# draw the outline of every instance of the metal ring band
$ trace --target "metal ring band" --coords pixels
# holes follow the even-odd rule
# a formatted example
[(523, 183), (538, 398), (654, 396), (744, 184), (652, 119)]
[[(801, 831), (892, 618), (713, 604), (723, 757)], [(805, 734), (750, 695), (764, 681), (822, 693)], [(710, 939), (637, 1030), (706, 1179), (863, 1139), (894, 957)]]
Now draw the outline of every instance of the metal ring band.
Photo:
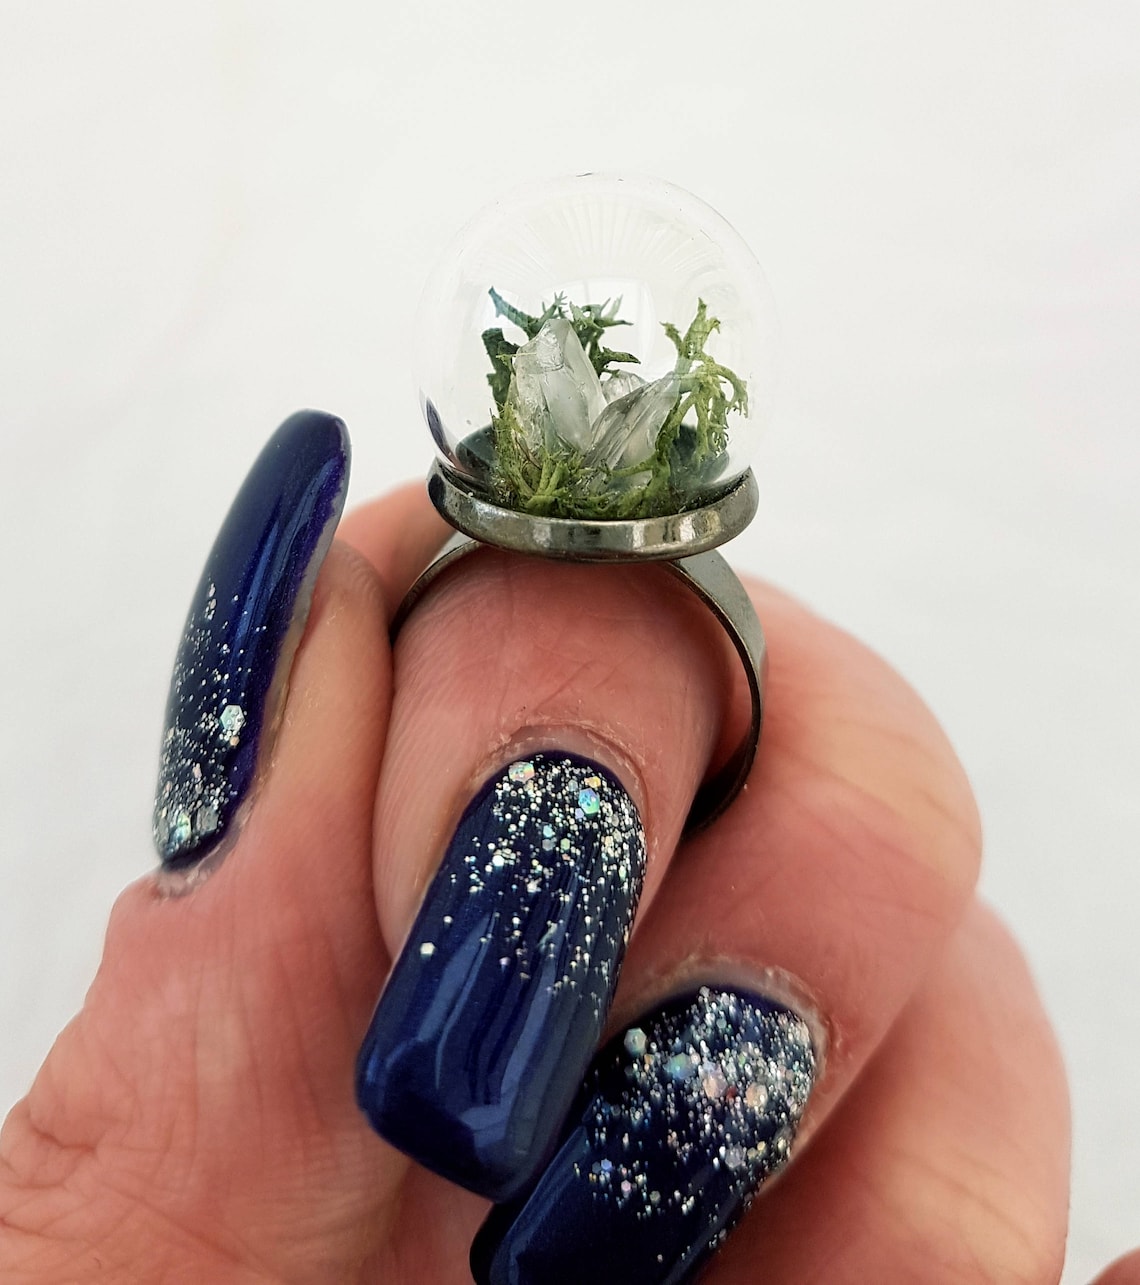
[[(755, 755), (761, 729), (767, 662), (766, 646), (762, 628), (747, 592), (722, 556), (713, 549), (661, 562), (663, 566), (679, 578), (703, 601), (726, 631), (742, 663), (748, 683), (751, 705), (750, 725), (744, 737), (723, 765), (700, 785), (690, 809), (685, 828), (686, 835), (705, 826), (722, 814), (746, 783)], [(501, 546), (482, 542), (458, 531), (424, 570), (399, 605), (389, 629), (393, 643), (411, 612), (436, 580), (455, 563), (483, 548)]]

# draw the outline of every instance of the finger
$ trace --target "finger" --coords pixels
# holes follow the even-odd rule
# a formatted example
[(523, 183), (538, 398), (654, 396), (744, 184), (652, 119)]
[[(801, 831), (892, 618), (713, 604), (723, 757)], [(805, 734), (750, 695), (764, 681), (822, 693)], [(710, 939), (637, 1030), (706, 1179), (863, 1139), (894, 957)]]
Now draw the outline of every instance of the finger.
[(976, 905), (838, 1112), (779, 1184), (758, 1203), (709, 1275), (709, 1285), (735, 1285), (754, 1280), (756, 1263), (763, 1261), (765, 1281), (802, 1284), (870, 1281), (1055, 1282), (1061, 1274), (1067, 1222), (1070, 1124), (1067, 1089), (1058, 1047), (1020, 950), (992, 913)]
[[(640, 1254), (645, 1280), (670, 1279), (695, 1266), (753, 1189), (780, 1167), (811, 1089), (805, 1128), (815, 1127), (865, 1064), (960, 919), (976, 874), (978, 855), (977, 815), (961, 769), (934, 720), (896, 674), (866, 649), (779, 593), (756, 590), (772, 651), (764, 742), (747, 790), (714, 826), (684, 843), (632, 942), (614, 1019), (617, 1031), (639, 1029), (633, 1062), (618, 1042), (602, 1080), (599, 1111), (588, 1092), (583, 1117), (629, 1119), (629, 1128), (614, 1131), (586, 1123), (582, 1155), (561, 1150), (526, 1205), (496, 1216), (483, 1237), (480, 1281), (546, 1279), (560, 1259), (584, 1270), (628, 1253), (630, 1272)], [(596, 1207), (576, 1224), (561, 1218), (574, 1189), (597, 1167), (631, 1186), (627, 1199)], [(713, 999), (695, 998), (685, 1018), (666, 1015), (662, 1034), (639, 1017), (705, 982)], [(644, 1065), (649, 1079), (641, 1092), (629, 1086)], [(789, 1005), (817, 1019), (805, 1028)], [(522, 1264), (543, 1263), (531, 1277)]]
[(1136, 1285), (1140, 1280), (1140, 1251), (1133, 1251), (1115, 1262), (1096, 1278), (1094, 1285)]
[(873, 652), (783, 594), (756, 584), (751, 586), (769, 638), (770, 667), (763, 743), (747, 789), (719, 823), (688, 841), (633, 943), (619, 1016), (642, 1009), (689, 977), (714, 978), (738, 970), (746, 978), (787, 977), (827, 1025), (827, 1075), (816, 1090), (813, 1114), (816, 1118), (870, 1054), (961, 917), (976, 880), (980, 856), (979, 818), (967, 779), (945, 735), (916, 694)]
[[(101, 966), (82, 1012), (61, 1036), (28, 1096), (4, 1126), (1, 1168), (19, 1211), (4, 1211), (41, 1256), (50, 1242), (69, 1266), (59, 1279), (84, 1279), (83, 1267), (118, 1270), (121, 1279), (236, 1279), (243, 1264), (273, 1279), (345, 1279), (382, 1239), (404, 1160), (368, 1132), (352, 1101), (350, 1066), (374, 996), (374, 976), (387, 965), (371, 905), (372, 813), (391, 688), (385, 604), (376, 572), (355, 552), (334, 544), (320, 572), (274, 747), (266, 731), (273, 719), (249, 720), (240, 731), (261, 727), (260, 777), (226, 860), (187, 897), (160, 897), (151, 877), (126, 890), (114, 910)], [(252, 489), (273, 530), (302, 530), (298, 506), (326, 457), (313, 460), (310, 436), (304, 432), (279, 452), (255, 466)], [(320, 540), (292, 544), (290, 557), (265, 556), (264, 527), (232, 513), (226, 531), (249, 534), (251, 554), (230, 561), (295, 569), (298, 549), (319, 550)], [(288, 605), (265, 588), (265, 573), (237, 611), (254, 637), (289, 635), (255, 606), (268, 601), (279, 617)], [(281, 490), (267, 499), (267, 469)], [(390, 580), (402, 576), (397, 557), (388, 567)], [(254, 674), (247, 691), (268, 689)], [(271, 648), (258, 655), (275, 665)]]
[(402, 950), (361, 1052), (357, 1095), (378, 1130), (431, 1168), (487, 1196), (501, 1198), (526, 1181), (543, 1159), (601, 1033), (644, 877), (644, 902), (651, 901), (717, 742), (731, 685), (727, 642), (698, 601), (662, 568), (565, 565), (483, 551), (448, 573), (414, 612), (396, 644), (396, 687), (385, 768), (377, 801), (375, 871), (379, 923), (389, 950)]
[(761, 997), (725, 987), (703, 986), (658, 1005), (619, 1033), (595, 1059), (572, 1111), (559, 1149), (532, 1190), (515, 1202), (495, 1207), (472, 1245), (471, 1266), (478, 1285), (572, 1285), (581, 1280), (665, 1285), (690, 1280), (735, 1220), (751, 1188), (782, 1165), (812, 1087), (816, 1061), (809, 1027), (792, 1012)]
[[(701, 1279), (712, 1285), (744, 1285), (757, 1279), (791, 1285), (876, 1281), (1056, 1281), (1061, 1268), (1067, 1215), (1069, 1116), (1060, 1055), (1020, 954), (993, 916), (976, 907), (865, 1072), (782, 1182), (766, 1193)], [(785, 1009), (765, 1001), (706, 987), (698, 995), (639, 1016), (595, 1062), (559, 1153), (525, 1201), (495, 1210), (476, 1240), (471, 1261), (479, 1285), (567, 1285), (576, 1280), (679, 1282), (709, 1257), (747, 1201), (749, 1187), (780, 1169), (810, 1086), (812, 1060), (807, 1028)]]

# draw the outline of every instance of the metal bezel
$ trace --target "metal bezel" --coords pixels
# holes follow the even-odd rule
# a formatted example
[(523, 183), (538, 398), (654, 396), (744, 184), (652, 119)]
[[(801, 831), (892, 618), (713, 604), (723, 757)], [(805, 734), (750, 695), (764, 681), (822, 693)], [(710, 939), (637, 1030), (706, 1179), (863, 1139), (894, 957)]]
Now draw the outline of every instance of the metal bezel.
[(574, 561), (623, 562), (674, 560), (716, 548), (743, 531), (755, 514), (758, 504), (758, 486), (750, 469), (722, 495), (702, 507), (663, 517), (601, 521), (546, 517), (518, 512), (490, 502), (460, 475), (436, 459), (427, 477), (428, 494), (437, 510), (449, 524), (477, 541), (514, 552)]

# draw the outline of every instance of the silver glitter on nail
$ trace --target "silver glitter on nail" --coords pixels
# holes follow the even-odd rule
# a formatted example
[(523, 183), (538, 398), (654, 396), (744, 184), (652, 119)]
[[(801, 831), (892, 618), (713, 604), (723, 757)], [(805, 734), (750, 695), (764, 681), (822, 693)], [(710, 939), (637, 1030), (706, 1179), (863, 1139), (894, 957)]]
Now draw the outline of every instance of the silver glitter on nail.
[(236, 704), (227, 704), (223, 709), (219, 717), (219, 721), (223, 734), (232, 740), (237, 737), (245, 723), (246, 717), (242, 707)]
[(193, 843), (213, 836), (219, 829), (223, 813), (232, 800), (226, 772), (230, 756), (241, 743), (241, 733), (248, 721), (244, 706), (225, 698), (248, 678), (248, 668), (240, 663), (223, 668), (206, 660), (213, 648), (214, 629), (228, 627), (227, 618), (215, 622), (218, 606), (214, 584), (207, 585), (193, 611), (174, 670), (174, 691), (211, 693), (216, 700), (215, 712), (197, 722), (168, 725), (162, 745), (159, 776), (162, 784), (154, 815), (154, 836), (160, 853), (168, 858)]
[(763, 1181), (787, 1161), (792, 1140), (813, 1086), (816, 1064), (809, 1029), (798, 1016), (781, 1006), (705, 986), (688, 1002), (673, 1005), (629, 1028), (592, 1073), (597, 1089), (586, 1128), (592, 1153), (603, 1157), (576, 1171), (596, 1200), (608, 1202), (639, 1221), (650, 1218), (698, 1219), (683, 1258), (695, 1262), (724, 1238), (727, 1217), (739, 1216)]
[(634, 1027), (627, 1031), (624, 1038), (624, 1047), (629, 1054), (634, 1057), (639, 1057), (644, 1055), (647, 1045), (645, 1033), (639, 1028)]
[(578, 794), (578, 807), (585, 816), (592, 816), (597, 814), (600, 804), (597, 791), (591, 787), (585, 787)]
[[(645, 866), (645, 835), (631, 798), (617, 782), (573, 758), (546, 754), (510, 763), (494, 785), (492, 813), (502, 840), (480, 841), (475, 835), (458, 865), (465, 872), (471, 909), (486, 906), (486, 925), (480, 940), (502, 969), (517, 968), (528, 977), (542, 976), (552, 993), (567, 989), (578, 992), (602, 1020), (614, 979), (612, 961), (624, 954), (636, 901), (629, 898), (630, 888), (640, 888)], [(439, 919), (417, 925), (423, 941), (412, 940), (419, 949), (439, 939)], [(625, 912), (617, 917), (612, 912), (615, 887), (622, 889)], [(578, 926), (568, 935), (568, 914)]]
[(188, 811), (180, 809), (173, 814), (170, 826), (170, 836), (173, 843), (180, 844), (189, 838), (193, 830), (192, 821)]
[(213, 804), (204, 804), (198, 808), (195, 818), (195, 827), (199, 833), (205, 835), (213, 833), (217, 829), (219, 822), (218, 808)]

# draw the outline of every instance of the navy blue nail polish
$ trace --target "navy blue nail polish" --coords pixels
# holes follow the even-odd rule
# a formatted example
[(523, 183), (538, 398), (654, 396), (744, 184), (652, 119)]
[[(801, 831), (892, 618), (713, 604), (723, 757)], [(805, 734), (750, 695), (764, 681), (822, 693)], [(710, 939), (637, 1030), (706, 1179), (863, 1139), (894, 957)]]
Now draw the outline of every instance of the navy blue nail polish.
[(464, 812), (377, 1007), (357, 1063), (357, 1100), (379, 1134), (432, 1170), (490, 1199), (506, 1199), (527, 1184), (548, 1157), (604, 1026), (644, 876), (645, 836), (634, 804), (615, 776), (576, 755), (547, 751), (512, 763), (485, 783)]
[(315, 579), (343, 509), (349, 470), (349, 441), (344, 423), (331, 415), (304, 410), (288, 418), (273, 435), (254, 464), (231, 507), (208, 558), (187, 619), (174, 668), (166, 716), (153, 824), (156, 847), (166, 869), (193, 866), (222, 843), (250, 792), (263, 743), (276, 724), (292, 658), (304, 624)]
[(706, 987), (642, 1018), (607, 1045), (591, 1067), (556, 1155), (530, 1193), (491, 1212), (472, 1246), (471, 1266), (477, 1285), (675, 1285), (690, 1280), (721, 1242), (764, 1180), (783, 1165), (815, 1078), (815, 1057), (808, 1027), (795, 1013), (766, 999)]

